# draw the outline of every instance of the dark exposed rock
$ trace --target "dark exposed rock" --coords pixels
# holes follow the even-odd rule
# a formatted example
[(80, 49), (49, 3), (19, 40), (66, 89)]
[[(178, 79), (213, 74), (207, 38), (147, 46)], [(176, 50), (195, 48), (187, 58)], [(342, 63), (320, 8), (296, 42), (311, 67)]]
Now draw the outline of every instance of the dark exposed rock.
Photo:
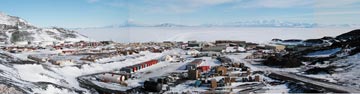
[(288, 55), (286, 56), (271, 56), (267, 58), (268, 59), (264, 61), (263, 64), (269, 66), (276, 66), (286, 68), (298, 67), (302, 65), (301, 60), (300, 60), (294, 56)]
[(31, 35), (31, 33), (26, 31), (14, 31), (16, 32), (12, 33), (11, 40), (11, 42), (26, 41), (30, 41), (34, 39)]
[(355, 29), (357, 30), (353, 30), (349, 32), (342, 34), (336, 37), (336, 39), (344, 41), (352, 40), (356, 40), (356, 39), (360, 38), (360, 29)]

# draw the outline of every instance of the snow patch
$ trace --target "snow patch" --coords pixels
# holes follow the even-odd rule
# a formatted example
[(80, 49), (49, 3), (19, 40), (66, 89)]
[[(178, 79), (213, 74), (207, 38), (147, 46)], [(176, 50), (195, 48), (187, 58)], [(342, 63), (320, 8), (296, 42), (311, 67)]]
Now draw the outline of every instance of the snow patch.
[(321, 51), (317, 51), (312, 53), (307, 54), (305, 57), (329, 57), (337, 53), (337, 52), (341, 51), (341, 48), (337, 48), (333, 49), (325, 50)]

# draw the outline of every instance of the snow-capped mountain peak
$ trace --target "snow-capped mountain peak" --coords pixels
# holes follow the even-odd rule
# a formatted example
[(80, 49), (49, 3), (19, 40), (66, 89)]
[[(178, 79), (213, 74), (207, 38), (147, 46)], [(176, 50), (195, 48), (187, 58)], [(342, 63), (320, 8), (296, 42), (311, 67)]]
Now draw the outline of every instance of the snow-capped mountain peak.
[(10, 25), (14, 26), (20, 24), (24, 24), (31, 25), (29, 23), (22, 19), (18, 17), (12, 16), (10, 16), (2, 12), (0, 12), (0, 24)]
[(4, 13), (0, 12), (0, 44), (1, 42), (10, 43), (22, 42), (37, 41), (71, 41), (88, 40), (87, 37), (73, 31), (60, 28), (39, 28), (29, 24), (28, 22), (20, 18), (15, 16), (11, 16)]
[(311, 23), (295, 22), (284, 21), (272, 20), (253, 20), (251, 21), (241, 21), (237, 22), (229, 23), (224, 24), (224, 26), (229, 26), (246, 27), (294, 27), (309, 28), (316, 27), (319, 25), (315, 23)]

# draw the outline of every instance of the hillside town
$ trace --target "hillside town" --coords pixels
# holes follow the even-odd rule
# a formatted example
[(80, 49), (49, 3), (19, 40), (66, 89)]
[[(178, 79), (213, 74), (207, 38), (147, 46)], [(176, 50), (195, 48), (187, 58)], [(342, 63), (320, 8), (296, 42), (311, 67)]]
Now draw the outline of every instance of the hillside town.
[[(82, 88), (86, 88), (95, 92), (103, 94), (144, 93), (165, 93), (169, 94), (190, 93), (230, 94), (235, 93), (276, 93), (299, 92), (317, 92), (321, 93), (330, 92), (358, 92), (358, 89), (349, 87), (344, 88), (328, 80), (328, 78), (314, 78), (303, 73), (313, 69), (315, 66), (304, 63), (312, 63), (299, 60), (295, 58), (286, 59), (285, 63), (280, 64), (276, 60), (285, 55), (309, 50), (310, 49), (320, 49), (328, 47), (340, 40), (330, 37), (325, 37), (321, 39), (310, 39), (306, 40), (294, 39), (283, 40), (279, 39), (272, 39), (270, 43), (262, 44), (237, 40), (217, 40), (212, 42), (204, 41), (171, 41), (155, 42), (133, 43), (119, 43), (111, 41), (86, 41), (70, 42), (66, 41), (62, 42), (44, 43), (38, 43), (28, 42), (22, 45), (18, 44), (3, 44), (0, 48), (4, 51), (1, 56), (13, 56), (21, 60), (12, 62), (14, 64), (38, 64), (62, 68), (63, 67), (84, 67), (82, 66), (96, 63), (101, 64), (109, 64), (118, 62), (124, 62), (124, 67), (114, 67), (110, 71), (93, 72), (86, 75), (82, 75), (76, 78)], [(347, 49), (336, 48), (325, 52), (315, 52), (302, 56), (309, 59), (314, 58), (327, 58), (343, 52), (351, 52)], [(127, 59), (133, 59), (145, 57), (150, 53), (159, 54), (155, 57), (149, 57), (148, 59), (134, 62), (125, 62)], [(322, 84), (329, 84), (329, 87), (307, 82), (303, 80), (309, 79)], [(302, 82), (307, 85), (313, 85), (313, 87), (302, 87), (297, 81)], [(304, 77), (299, 81), (298, 77)], [(319, 91), (313, 88), (321, 88)]]
[(360, 0), (0, 0), (0, 94), (259, 94), (318, 93), (339, 93), (360, 94), (360, 21), (359, 16)]

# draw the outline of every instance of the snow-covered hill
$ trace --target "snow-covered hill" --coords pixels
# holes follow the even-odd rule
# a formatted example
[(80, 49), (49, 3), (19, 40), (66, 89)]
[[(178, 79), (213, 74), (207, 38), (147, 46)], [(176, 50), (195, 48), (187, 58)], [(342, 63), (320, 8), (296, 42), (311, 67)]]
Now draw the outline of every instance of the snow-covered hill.
[(52, 41), (74, 41), (87, 40), (89, 39), (85, 36), (80, 34), (74, 31), (68, 30), (61, 28), (54, 27), (52, 28), (41, 28), (34, 26), (30, 24), (26, 21), (18, 17), (14, 16), (10, 16), (4, 13), (0, 13), (0, 42), (12, 43), (23, 42), (27, 42), (31, 41), (31, 42)]
[(6, 15), (5, 13), (1, 12), (0, 13), (0, 22), (1, 24), (14, 26), (17, 25), (22, 25), (20, 24), (25, 25), (26, 24), (27, 25), (31, 25), (24, 20), (18, 17)]
[[(123, 61), (117, 61), (110, 63), (93, 63), (85, 64), (77, 66), (66, 66), (60, 67), (52, 65), (48, 63), (38, 64), (14, 64), (10, 62), (25, 62), (20, 60), (19, 60), (17, 55), (13, 55), (10, 53), (4, 51), (0, 51), (0, 93), (10, 92), (6, 94), (92, 94), (96, 93), (81, 87), (77, 80), (77, 76), (78, 77), (91, 74), (111, 71), (113, 70), (147, 61), (154, 58), (159, 58), (168, 53), (153, 53), (145, 51), (138, 54), (113, 58), (111, 60), (122, 58), (127, 59)], [(52, 51), (46, 50), (42, 50), (41, 53), (48, 53)], [(140, 56), (141, 53), (145, 56)], [(101, 62), (107, 62), (106, 61), (99, 61)]]
[(360, 54), (355, 54), (355, 55), (347, 57), (343, 59), (338, 60), (334, 62), (333, 63), (338, 66), (346, 66), (344, 67), (336, 70), (340, 72), (337, 72), (332, 75), (333, 76), (335, 80), (339, 80), (337, 81), (344, 84), (345, 85), (360, 88), (360, 78), (359, 80), (360, 74)]
[(321, 40), (332, 39), (336, 41), (329, 41), (332, 45), (322, 47), (318, 47), (301, 51), (294, 53), (288, 55), (293, 55), (300, 59), (304, 62), (308, 62), (308, 64), (304, 66), (306, 75), (310, 74), (313, 77), (324, 79), (326, 79), (333, 82), (337, 82), (339, 84), (350, 87), (360, 88), (359, 80), (360, 72), (359, 74), (360, 62), (360, 39), (359, 35), (360, 33), (360, 29), (356, 29), (339, 35), (333, 38), (327, 37), (319, 39)]

